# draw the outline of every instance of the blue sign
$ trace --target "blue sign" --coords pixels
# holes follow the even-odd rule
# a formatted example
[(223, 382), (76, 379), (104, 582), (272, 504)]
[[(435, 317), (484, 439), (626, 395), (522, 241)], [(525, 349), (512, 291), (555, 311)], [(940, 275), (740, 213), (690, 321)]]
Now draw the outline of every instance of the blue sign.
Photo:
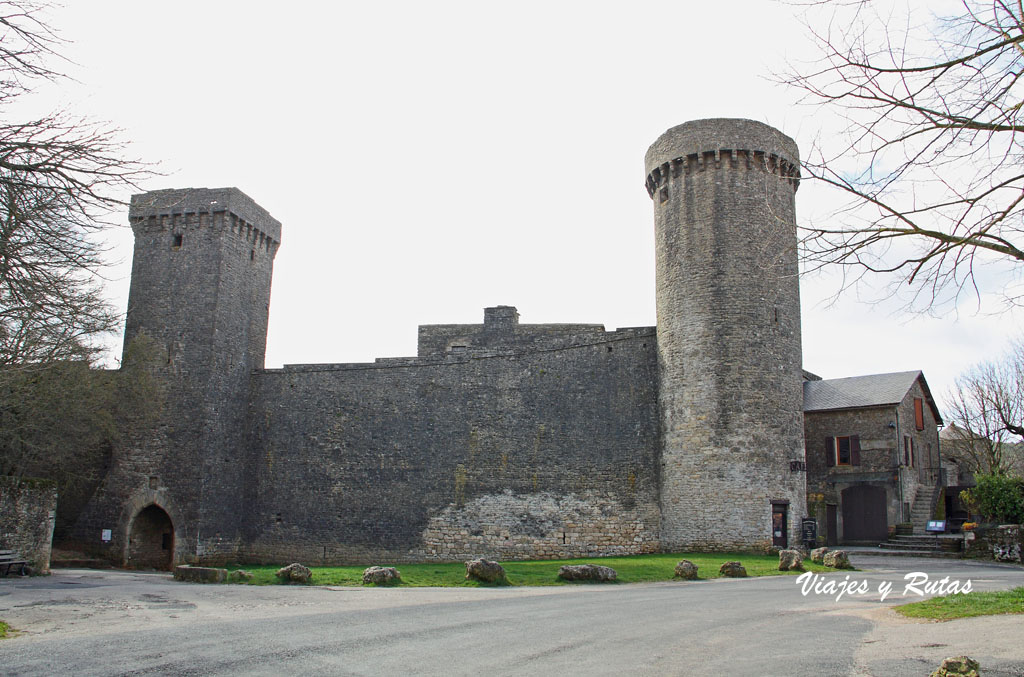
[(926, 528), (926, 532), (931, 533), (942, 533), (946, 531), (946, 520), (934, 520), (932, 521), (928, 521)]

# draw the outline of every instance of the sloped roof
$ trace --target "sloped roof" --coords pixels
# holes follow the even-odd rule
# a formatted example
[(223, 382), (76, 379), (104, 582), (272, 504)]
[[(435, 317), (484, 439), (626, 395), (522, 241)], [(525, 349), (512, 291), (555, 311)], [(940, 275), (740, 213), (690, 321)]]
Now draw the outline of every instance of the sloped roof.
[(928, 403), (937, 422), (941, 423), (940, 415), (921, 371), (913, 371), (842, 378), (838, 379), (808, 380), (803, 382), (804, 412), (847, 409), (891, 405), (897, 405), (903, 400), (917, 379), (921, 379), (924, 398)]

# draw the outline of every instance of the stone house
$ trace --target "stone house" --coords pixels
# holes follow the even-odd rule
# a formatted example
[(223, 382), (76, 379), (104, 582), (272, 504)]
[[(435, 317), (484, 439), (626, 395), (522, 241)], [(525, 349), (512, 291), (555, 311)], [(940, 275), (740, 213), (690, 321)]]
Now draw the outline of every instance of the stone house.
[(825, 380), (805, 371), (804, 390), (804, 423), (809, 507), (819, 523), (819, 534), (828, 544), (875, 543), (885, 540), (898, 523), (913, 522), (915, 533), (924, 533), (925, 522), (932, 516), (943, 485), (938, 430), (943, 422), (921, 370)]

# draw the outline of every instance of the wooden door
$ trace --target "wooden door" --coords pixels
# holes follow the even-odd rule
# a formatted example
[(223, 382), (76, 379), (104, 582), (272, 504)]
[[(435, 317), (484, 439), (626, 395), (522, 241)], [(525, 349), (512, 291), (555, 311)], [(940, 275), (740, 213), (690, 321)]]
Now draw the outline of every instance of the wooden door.
[(886, 540), (888, 536), (886, 513), (886, 495), (883, 486), (859, 485), (842, 490), (841, 497), (843, 521), (843, 542), (881, 542)]

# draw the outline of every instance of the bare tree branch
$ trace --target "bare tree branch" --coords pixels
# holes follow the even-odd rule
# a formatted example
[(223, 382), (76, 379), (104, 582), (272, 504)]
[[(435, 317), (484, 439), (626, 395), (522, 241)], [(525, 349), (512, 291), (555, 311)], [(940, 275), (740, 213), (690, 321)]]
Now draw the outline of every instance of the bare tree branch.
[(947, 400), (953, 410), (947, 414), (951, 424), (943, 434), (947, 450), (944, 454), (955, 456), (973, 472), (985, 474), (1023, 474), (1024, 470), (1021, 450), (1024, 446), (1024, 343), (1017, 342), (1008, 356), (1000, 360), (980, 364), (959, 377)]
[[(844, 286), (858, 283), (867, 274), (884, 273), (912, 291), (911, 305), (924, 310), (980, 291), (980, 267), (994, 262), (1019, 272), (1024, 261), (1024, 95), (1024, 19), (1020, 4), (994, 0), (963, 0), (958, 16), (925, 18), (923, 8), (910, 4), (904, 23), (869, 1), (809, 3), (816, 9), (832, 12), (831, 21), (818, 29), (809, 23), (809, 32), (819, 48), (819, 60), (812, 69), (792, 69), (779, 79), (803, 92), (805, 101), (839, 113), (845, 126), (842, 132), (814, 145), (804, 164), (806, 174), (848, 197), (824, 223), (804, 227), (800, 244), (808, 270), (837, 265), (849, 271)], [(1017, 291), (1007, 289), (1007, 300), (1017, 302)]]
[(99, 277), (104, 253), (96, 237), (141, 178), (151, 173), (145, 165), (124, 158), (124, 146), (114, 129), (61, 112), (28, 121), (13, 119), (14, 103), (32, 94), (33, 84), (64, 77), (48, 65), (61, 56), (55, 50), (62, 43), (41, 17), (47, 5), (29, 0), (0, 0), (0, 474), (19, 476), (28, 473), (57, 479), (65, 506), (69, 492), (86, 481), (123, 430), (158, 399), (143, 361), (112, 373), (89, 368), (98, 351), (98, 339), (119, 327), (120, 319), (102, 296)]
[(124, 145), (110, 126), (79, 119), (63, 112), (28, 121), (12, 121), (8, 112), (17, 97), (31, 95), (30, 84), (41, 79), (52, 80), (62, 77), (48, 66), (60, 41), (39, 16), (45, 4), (19, 0), (0, 1), (0, 367), (70, 359), (91, 360), (98, 352), (98, 339), (118, 328), (120, 319), (102, 299), (99, 273), (105, 262), (96, 233), (110, 224), (108, 220), (141, 178), (150, 173), (145, 165), (124, 159)]

